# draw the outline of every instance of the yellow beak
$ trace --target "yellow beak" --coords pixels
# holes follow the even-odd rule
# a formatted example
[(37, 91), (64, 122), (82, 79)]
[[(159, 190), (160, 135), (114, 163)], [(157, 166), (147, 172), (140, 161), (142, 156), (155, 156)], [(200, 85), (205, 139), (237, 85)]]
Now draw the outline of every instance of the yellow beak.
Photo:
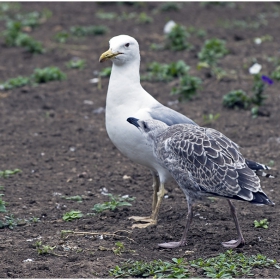
[(109, 50), (105, 52), (100, 56), (99, 61), (101, 63), (116, 56), (120, 54), (119, 52), (115, 53), (114, 53), (110, 50)]

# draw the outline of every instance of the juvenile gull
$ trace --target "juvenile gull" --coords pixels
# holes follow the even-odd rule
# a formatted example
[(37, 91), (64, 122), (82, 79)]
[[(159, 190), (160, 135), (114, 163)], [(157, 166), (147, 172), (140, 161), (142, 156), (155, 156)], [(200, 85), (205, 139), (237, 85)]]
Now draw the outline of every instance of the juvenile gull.
[(185, 229), (182, 237), (179, 242), (172, 242), (159, 244), (160, 247), (169, 248), (173, 248), (186, 245), (186, 240), (187, 232), (191, 225), (193, 214), (192, 205), (197, 200), (202, 200), (208, 196), (216, 196), (227, 199), (235, 224), (239, 239), (221, 243), (225, 248), (233, 248), (244, 245), (245, 243), (236, 214), (235, 208), (230, 199), (234, 199), (246, 201), (254, 204), (265, 205), (275, 205), (266, 195), (261, 188), (259, 177), (247, 165), (245, 159), (240, 152), (238, 145), (221, 133), (213, 129), (186, 124), (180, 124), (169, 126), (160, 121), (150, 119), (145, 121), (130, 117), (127, 121), (137, 127), (142, 133), (147, 143), (153, 150), (154, 155), (161, 166), (167, 169), (183, 191), (186, 197), (188, 205), (188, 214)]
[[(155, 99), (146, 91), (141, 87), (139, 70), (140, 66), (140, 54), (138, 42), (132, 37), (125, 35), (119, 35), (111, 39), (109, 43), (109, 50), (102, 54), (99, 61), (103, 62), (110, 59), (113, 63), (107, 94), (106, 107), (106, 127), (109, 137), (113, 143), (121, 153), (133, 161), (150, 168), (153, 178), (153, 196), (152, 213), (150, 217), (130, 217), (137, 221), (145, 222), (146, 224), (139, 223), (134, 225), (134, 227), (145, 227), (157, 223), (157, 218), (161, 202), (165, 192), (164, 186), (167, 180), (172, 178), (168, 170), (160, 165), (154, 155), (151, 147), (147, 147), (143, 138), (139, 137), (139, 133), (130, 125), (126, 121), (127, 117), (134, 116), (140, 119), (153, 119), (162, 121), (168, 125), (185, 123), (197, 126), (195, 122), (183, 115), (169, 108), (164, 106)], [(264, 165), (251, 161), (247, 164), (253, 164), (251, 169), (258, 170), (269, 169)]]

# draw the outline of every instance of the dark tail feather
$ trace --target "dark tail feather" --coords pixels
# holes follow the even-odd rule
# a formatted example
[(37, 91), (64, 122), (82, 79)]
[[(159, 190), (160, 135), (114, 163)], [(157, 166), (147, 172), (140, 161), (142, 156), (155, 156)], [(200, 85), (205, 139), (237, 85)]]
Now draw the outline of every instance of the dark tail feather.
[(246, 163), (249, 168), (251, 169), (259, 176), (270, 178), (274, 178), (274, 176), (270, 174), (263, 171), (263, 170), (267, 170), (272, 169), (269, 166), (256, 162), (246, 159)]
[(256, 192), (258, 193), (253, 193), (253, 198), (254, 196), (253, 200), (250, 201), (250, 203), (254, 204), (269, 205), (274, 206), (274, 203), (267, 197), (265, 193), (261, 192)]

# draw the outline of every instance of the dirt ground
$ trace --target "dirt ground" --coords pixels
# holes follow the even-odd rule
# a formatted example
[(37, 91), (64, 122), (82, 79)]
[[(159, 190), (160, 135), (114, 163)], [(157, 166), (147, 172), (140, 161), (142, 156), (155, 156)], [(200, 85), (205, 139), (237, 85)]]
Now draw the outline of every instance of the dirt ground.
[[(0, 81), (14, 77), (31, 75), (35, 67), (57, 66), (67, 74), (67, 80), (31, 86), (0, 92), (0, 170), (20, 168), (22, 172), (6, 179), (0, 178), (0, 185), (4, 187), (2, 199), (7, 202), (7, 213), (0, 213), (0, 220), (11, 214), (20, 219), (39, 218), (39, 222), (24, 223), (11, 229), (7, 228), (0, 229), (0, 278), (110, 278), (109, 270), (127, 259), (151, 261), (157, 259), (170, 260), (174, 257), (183, 257), (190, 260), (202, 257), (216, 256), (225, 250), (220, 243), (236, 237), (236, 231), (225, 200), (210, 200), (195, 206), (195, 216), (188, 238), (187, 246), (176, 249), (159, 249), (157, 243), (180, 239), (184, 226), (187, 207), (184, 195), (174, 182), (167, 184), (168, 196), (162, 205), (157, 226), (144, 229), (131, 229), (133, 222), (127, 218), (134, 215), (150, 215), (152, 199), (152, 178), (148, 169), (133, 163), (121, 155), (108, 138), (105, 127), (104, 110), (97, 114), (96, 109), (105, 107), (108, 78), (102, 78), (102, 89), (91, 83), (90, 79), (97, 77), (96, 72), (112, 64), (98, 64), (99, 55), (108, 49), (108, 42), (111, 37), (121, 34), (131, 35), (138, 40), (141, 50), (141, 73), (144, 74), (148, 63), (153, 61), (168, 63), (181, 59), (191, 66), (191, 74), (203, 79), (203, 88), (191, 102), (175, 103), (176, 97), (169, 94), (175, 82), (143, 82), (143, 87), (162, 103), (186, 115), (201, 125), (210, 126), (222, 132), (240, 145), (245, 157), (267, 164), (274, 161), (272, 172), (276, 179), (262, 179), (263, 189), (275, 203), (275, 207), (259, 207), (243, 202), (235, 202), (246, 245), (236, 251), (250, 255), (260, 253), (280, 262), (280, 228), (279, 159), (280, 107), (279, 81), (266, 89), (267, 99), (262, 109), (263, 116), (252, 118), (249, 110), (230, 110), (222, 107), (222, 96), (231, 90), (240, 88), (249, 92), (252, 86), (252, 78), (247, 69), (256, 61), (263, 66), (262, 73), (267, 75), (274, 69), (267, 57), (279, 57), (280, 3), (238, 3), (234, 7), (214, 5), (203, 6), (198, 3), (182, 3), (179, 11), (154, 12), (162, 4), (150, 2), (140, 5), (114, 3), (76, 2), (26, 2), (21, 4), (21, 12), (43, 11), (46, 7), (54, 13), (51, 18), (29, 33), (43, 44), (47, 52), (41, 55), (33, 55), (19, 47), (6, 47), (2, 38), (0, 46)], [(150, 44), (164, 42), (163, 27), (170, 18), (187, 27), (203, 28), (208, 33), (204, 39), (193, 35), (189, 40), (195, 46), (192, 51), (173, 52), (168, 50), (154, 51), (150, 49)], [(220, 61), (220, 66), (232, 75), (219, 81), (205, 70), (200, 71), (195, 68), (198, 62), (197, 54), (206, 39), (215, 37), (226, 40), (230, 54)], [(66, 30), (75, 25), (101, 25), (107, 25), (110, 30), (106, 35), (71, 39), (65, 44), (54, 41), (54, 35), (61, 30)], [(124, 207), (93, 216), (86, 215), (95, 204), (107, 201), (108, 197), (102, 194), (105, 187), (112, 195), (127, 195), (135, 197), (131, 207)], [(103, 20), (96, 17), (96, 11), (107, 12), (144, 12), (153, 18), (153, 23), (144, 24), (131, 20)], [(257, 28), (225, 28), (225, 21), (243, 20), (249, 22), (256, 21), (262, 16), (268, 23)], [(253, 270), (256, 278), (279, 278), (280, 272), (275, 268)], [(87, 64), (83, 70), (69, 69), (64, 64), (74, 57), (85, 59)], [(61, 219), (63, 214), (71, 210), (80, 210), (85, 216), (67, 223)], [(39, 254), (34, 244), (39, 241), (42, 245), (55, 246), (51, 254)], [(254, 220), (266, 219), (270, 222), (268, 229), (254, 228)], [(256, 46), (253, 38), (271, 35), (274, 39)], [(113, 252), (116, 241), (121, 241), (126, 248), (120, 256)], [(203, 115), (220, 113), (220, 117), (214, 122), (206, 124)], [(61, 230), (71, 230), (88, 234), (62, 237)], [(80, 195), (84, 200), (80, 203), (62, 197)], [(0, 21), (0, 30), (5, 30), (5, 21)]]

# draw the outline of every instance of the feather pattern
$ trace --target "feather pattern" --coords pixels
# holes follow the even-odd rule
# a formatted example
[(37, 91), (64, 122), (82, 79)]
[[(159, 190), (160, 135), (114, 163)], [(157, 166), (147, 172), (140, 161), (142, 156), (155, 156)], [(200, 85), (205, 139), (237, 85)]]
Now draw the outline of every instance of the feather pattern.
[[(199, 198), (204, 195), (215, 195), (229, 198), (245, 200), (254, 203), (272, 204), (269, 199), (265, 200), (266, 195), (262, 191), (259, 178), (253, 170), (248, 167), (245, 159), (240, 152), (239, 146), (224, 135), (214, 129), (185, 124), (178, 124), (167, 128), (155, 138), (154, 152), (160, 163), (168, 170), (184, 191), (188, 197)], [(257, 200), (260, 195), (260, 201)]]

